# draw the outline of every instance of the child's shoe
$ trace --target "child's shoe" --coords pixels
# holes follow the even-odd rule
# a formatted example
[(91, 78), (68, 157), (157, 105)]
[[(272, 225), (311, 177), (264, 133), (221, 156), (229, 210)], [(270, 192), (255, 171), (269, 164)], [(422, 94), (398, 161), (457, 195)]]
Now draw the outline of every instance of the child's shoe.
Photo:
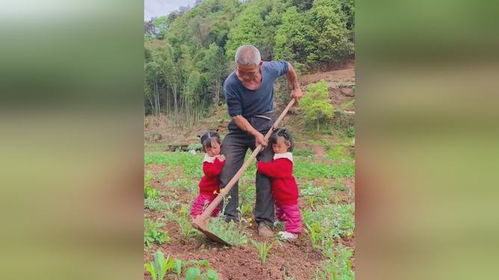
[(287, 240), (296, 239), (298, 238), (298, 235), (296, 234), (284, 231), (281, 231), (278, 233), (279, 237), (280, 237)]

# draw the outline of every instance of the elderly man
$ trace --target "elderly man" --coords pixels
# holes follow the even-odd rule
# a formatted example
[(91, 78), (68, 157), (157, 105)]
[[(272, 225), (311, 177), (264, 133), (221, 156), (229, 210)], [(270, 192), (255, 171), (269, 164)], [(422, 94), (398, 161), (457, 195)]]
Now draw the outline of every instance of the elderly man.
[[(233, 118), (228, 127), (229, 131), (223, 140), (222, 151), (226, 158), (226, 162), (220, 176), (222, 189), (242, 166), (248, 148), (254, 150), (259, 143), (265, 147), (256, 159), (266, 162), (272, 160), (273, 156), (272, 148), (268, 146), (264, 136), (271, 127), (274, 120), (273, 111), (274, 83), (277, 78), (285, 74), (292, 90), (291, 96), (297, 100), (303, 96), (298, 82), (296, 73), (291, 64), (285, 61), (276, 61), (262, 62), (259, 50), (250, 44), (238, 48), (235, 56), (236, 68), (226, 79), (223, 86), (229, 115)], [(270, 179), (262, 174), (256, 173), (256, 202), (254, 210), (255, 220), (258, 224), (258, 232), (260, 236), (270, 237), (274, 234), (271, 229), (275, 220), (274, 207)], [(228, 220), (238, 220), (238, 183), (229, 192), (230, 197), (224, 212)]]

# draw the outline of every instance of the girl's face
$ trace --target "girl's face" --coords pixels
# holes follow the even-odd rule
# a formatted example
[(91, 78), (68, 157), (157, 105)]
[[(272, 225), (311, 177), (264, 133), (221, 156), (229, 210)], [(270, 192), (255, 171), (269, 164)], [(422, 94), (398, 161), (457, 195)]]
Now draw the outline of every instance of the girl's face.
[(288, 144), (287, 146), (285, 139), (282, 137), (278, 137), (276, 143), (274, 144), (272, 144), (273, 152), (277, 154), (284, 153), (288, 152), (289, 146)]
[(211, 157), (219, 155), (220, 153), (221, 148), (219, 143), (215, 140), (212, 140), (211, 143), (211, 147), (205, 147), (205, 150), (208, 155), (209, 156)]

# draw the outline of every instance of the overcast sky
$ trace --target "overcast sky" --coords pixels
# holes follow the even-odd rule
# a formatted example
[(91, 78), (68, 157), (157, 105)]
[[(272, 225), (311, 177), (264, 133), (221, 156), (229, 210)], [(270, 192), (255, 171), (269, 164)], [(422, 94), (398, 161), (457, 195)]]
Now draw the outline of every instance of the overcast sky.
[(156, 17), (169, 14), (171, 12), (176, 10), (182, 6), (188, 6), (192, 7), (196, 0), (144, 0), (144, 20), (148, 20), (152, 18), (152, 17)]

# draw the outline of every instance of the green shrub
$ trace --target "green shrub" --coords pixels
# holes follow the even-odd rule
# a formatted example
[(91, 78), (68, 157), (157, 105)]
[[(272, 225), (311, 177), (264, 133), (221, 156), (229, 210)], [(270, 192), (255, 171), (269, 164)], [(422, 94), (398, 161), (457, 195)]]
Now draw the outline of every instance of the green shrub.
[(307, 92), (302, 99), (300, 103), (300, 107), (304, 112), (303, 118), (306, 123), (315, 123), (317, 132), (319, 131), (321, 122), (326, 122), (334, 117), (333, 116), (334, 106), (332, 105), (329, 97), (328, 86), (326, 82), (323, 80), (320, 82), (308, 85)]

